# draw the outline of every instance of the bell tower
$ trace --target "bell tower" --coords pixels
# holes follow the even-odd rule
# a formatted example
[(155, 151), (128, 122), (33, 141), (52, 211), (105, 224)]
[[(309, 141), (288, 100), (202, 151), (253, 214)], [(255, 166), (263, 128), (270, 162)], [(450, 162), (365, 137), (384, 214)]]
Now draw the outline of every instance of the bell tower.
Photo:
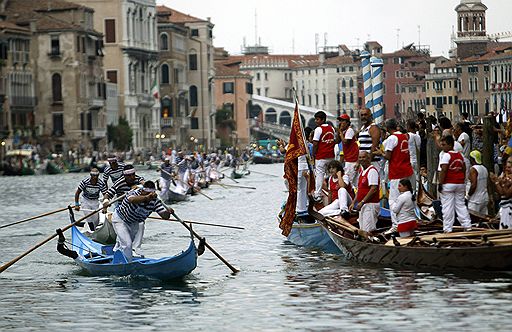
[(488, 8), (479, 0), (461, 0), (460, 4), (454, 9), (457, 13), (457, 36), (455, 40), (457, 47), (457, 58), (465, 58), (486, 52), (489, 39), (488, 39), (486, 31), (486, 11)]

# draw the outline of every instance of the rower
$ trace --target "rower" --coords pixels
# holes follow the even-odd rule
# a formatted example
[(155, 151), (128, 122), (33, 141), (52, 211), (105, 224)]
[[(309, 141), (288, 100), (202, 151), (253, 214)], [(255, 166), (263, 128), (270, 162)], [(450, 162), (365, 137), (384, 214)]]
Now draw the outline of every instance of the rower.
[(161, 201), (159, 200), (155, 191), (155, 184), (151, 181), (146, 181), (142, 187), (129, 192), (120, 205), (116, 208), (112, 218), (112, 223), (117, 236), (116, 244), (113, 251), (120, 250), (124, 255), (129, 263), (132, 261), (132, 246), (136, 246), (136, 238), (142, 238), (139, 225), (144, 223), (146, 219), (152, 212), (156, 212), (164, 219), (169, 219), (171, 214), (174, 213), (173, 209), (165, 207)]
[(500, 208), (500, 224), (499, 229), (512, 229), (512, 157), (509, 157), (506, 162), (504, 170), (502, 175), (498, 178), (496, 175), (492, 174), (491, 178), (495, 185), (497, 193), (501, 195)]
[(160, 197), (165, 200), (167, 195), (172, 177), (171, 175), (173, 170), (173, 166), (170, 163), (171, 157), (167, 156), (165, 159), (164, 163), (161, 164), (158, 170), (160, 171), (160, 178), (159, 182), (161, 188)]
[(103, 173), (103, 181), (107, 186), (108, 184), (108, 179), (110, 178), (113, 184), (123, 176), (123, 171), (125, 164), (121, 162), (119, 162), (115, 156), (111, 156), (106, 160), (110, 163), (105, 168), (104, 172)]
[[(90, 177), (83, 179), (80, 183), (76, 191), (75, 196), (75, 210), (79, 211), (82, 205), (84, 209), (84, 214), (88, 214), (90, 210), (94, 210), (98, 209), (99, 203), (99, 198), (100, 190), (103, 195), (105, 195), (107, 191), (107, 188), (104, 182), (99, 177), (99, 172), (97, 168), (92, 168), (90, 172)], [(95, 230), (99, 223), (99, 214), (97, 213), (87, 218), (86, 221), (91, 231)], [(80, 195), (82, 199), (80, 204)]]

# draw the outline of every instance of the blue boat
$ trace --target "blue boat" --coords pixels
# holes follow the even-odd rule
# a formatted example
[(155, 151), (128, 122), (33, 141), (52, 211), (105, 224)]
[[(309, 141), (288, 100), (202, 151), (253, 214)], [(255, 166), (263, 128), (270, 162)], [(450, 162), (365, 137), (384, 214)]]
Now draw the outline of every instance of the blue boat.
[(300, 223), (294, 222), (290, 233), (287, 237), (288, 241), (296, 245), (308, 248), (312, 248), (321, 250), (328, 253), (338, 253), (342, 252), (339, 249), (329, 236), (328, 231), (323, 228), (321, 223), (317, 221), (313, 223)]
[(89, 275), (96, 276), (108, 276), (112, 275), (121, 276), (139, 276), (163, 280), (169, 280), (180, 279), (192, 272), (197, 267), (197, 249), (192, 237), (187, 249), (179, 254), (171, 257), (165, 257), (157, 259), (149, 258), (133, 257), (132, 262), (128, 262), (122, 251), (117, 251), (113, 252), (113, 246), (109, 245), (103, 245), (95, 242), (80, 232), (77, 227), (71, 226), (72, 238), (72, 248), (78, 257), (74, 258), (75, 262), (85, 270)]

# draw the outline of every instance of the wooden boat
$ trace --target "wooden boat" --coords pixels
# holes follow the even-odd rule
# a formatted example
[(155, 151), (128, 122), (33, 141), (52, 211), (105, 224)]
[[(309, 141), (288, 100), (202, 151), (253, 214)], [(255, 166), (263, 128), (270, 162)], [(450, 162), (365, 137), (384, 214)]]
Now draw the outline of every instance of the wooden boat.
[(134, 257), (132, 262), (128, 262), (123, 254), (119, 251), (113, 252), (113, 246), (108, 246), (97, 243), (93, 241), (80, 232), (76, 226), (71, 227), (72, 237), (71, 241), (73, 250), (62, 251), (62, 247), (58, 250), (63, 254), (69, 256), (73, 256), (76, 263), (86, 271), (89, 275), (96, 276), (108, 276), (112, 275), (121, 276), (139, 276), (163, 280), (171, 280), (183, 278), (195, 269), (197, 265), (197, 250), (193, 239), (191, 238), (188, 248), (175, 256), (159, 258), (160, 259)]
[(252, 159), (252, 163), (255, 164), (272, 164), (273, 162), (273, 160), (271, 156), (265, 155), (258, 151), (255, 151), (253, 154)]
[(180, 193), (170, 190), (167, 193), (166, 203), (171, 203), (180, 202), (184, 201), (188, 199), (188, 196), (185, 194)]
[(359, 262), (411, 268), (442, 269), (476, 269), (490, 271), (512, 271), (512, 232), (504, 233), (498, 233), (494, 230), (477, 231), (445, 234), (429, 234), (428, 237), (419, 235), (407, 238), (393, 239), (387, 242), (382, 235), (372, 235), (364, 232), (351, 225), (346, 221), (339, 222), (324, 222), (323, 227), (327, 230), (330, 237), (347, 258), (355, 260)]
[(26, 175), (34, 175), (36, 170), (32, 167), (33, 163), (31, 161), (33, 150), (29, 149), (18, 149), (16, 150), (11, 150), (6, 152), (5, 162), (3, 168), (4, 172), (3, 175), (17, 176)]
[(312, 223), (302, 223), (296, 222), (292, 225), (292, 229), (290, 233), (287, 237), (288, 241), (298, 246), (317, 249), (330, 253), (339, 253), (341, 252), (329, 236), (328, 232), (323, 228), (321, 222), (316, 221)]

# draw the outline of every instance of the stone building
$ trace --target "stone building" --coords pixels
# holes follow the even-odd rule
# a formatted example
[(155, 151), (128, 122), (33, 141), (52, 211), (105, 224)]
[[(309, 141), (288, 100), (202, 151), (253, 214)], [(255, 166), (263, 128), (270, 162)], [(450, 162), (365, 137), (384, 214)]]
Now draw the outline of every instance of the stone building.
[[(231, 62), (227, 54), (219, 50), (218, 54), (215, 61), (215, 99), (217, 112), (222, 112), (226, 115), (224, 122), (217, 122), (217, 130), (219, 138), (226, 144), (223, 145), (243, 147), (247, 146), (250, 140), (250, 120), (251, 102), (253, 91), (252, 76), (244, 72), (240, 71), (240, 62)], [(233, 127), (230, 127), (231, 122)]]
[(158, 58), (156, 0), (69, 0), (95, 9), (94, 22), (94, 29), (104, 34), (104, 75), (107, 81), (118, 85), (120, 111), (119, 115), (125, 117), (133, 131), (132, 147), (136, 150), (147, 150), (155, 146), (155, 136), (160, 130), (160, 106), (157, 100), (152, 96), (151, 91), (157, 80)]
[(442, 62), (436, 66), (434, 63), (431, 73), (427, 74), (425, 85), (426, 91), (425, 108), (428, 115), (433, 115), (437, 117), (444, 115), (453, 120), (457, 120), (459, 113), (458, 98), (459, 82), (457, 72), (457, 66), (455, 61), (443, 58)]
[[(31, 33), (30, 48), (30, 61), (35, 73), (35, 97), (37, 97), (37, 110), (33, 120), (38, 129), (39, 143), (48, 150), (58, 152), (66, 152), (74, 149), (80, 153), (86, 150), (100, 150), (106, 145), (106, 126), (104, 106), (105, 102), (105, 89), (103, 67), (102, 35), (93, 28), (93, 9), (61, 0), (38, 1), (34, 0), (10, 0), (6, 5), (4, 15), (18, 25), (30, 29)], [(26, 79), (24, 87), (18, 86), (13, 89), (28, 96), (18, 95), (33, 105), (34, 89)], [(27, 55), (27, 43), (14, 46), (13, 51), (22, 59), (18, 68), (22, 69)]]
[(491, 94), (490, 103), (490, 110), (495, 112), (497, 114), (505, 110), (510, 111), (512, 108), (512, 44), (495, 50), (492, 55), (489, 56), (490, 76), (490, 90)]

